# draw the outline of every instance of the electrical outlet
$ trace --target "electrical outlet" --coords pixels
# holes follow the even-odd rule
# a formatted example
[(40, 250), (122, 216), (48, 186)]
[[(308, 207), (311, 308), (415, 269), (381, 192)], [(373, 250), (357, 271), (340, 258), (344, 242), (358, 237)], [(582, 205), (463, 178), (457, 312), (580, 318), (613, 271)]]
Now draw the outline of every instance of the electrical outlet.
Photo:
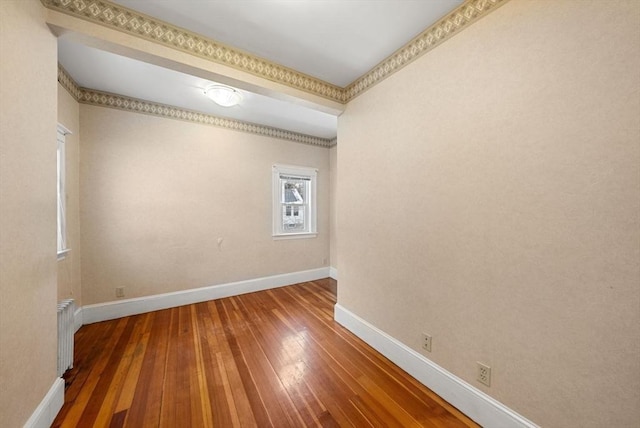
[(480, 362), (477, 362), (477, 380), (481, 383), (487, 386), (490, 386), (491, 382), (491, 367), (488, 366)]
[(124, 287), (116, 287), (115, 292), (116, 290), (116, 297), (123, 297), (125, 296), (124, 291)]
[(431, 352), (432, 346), (432, 336), (425, 333), (423, 333), (422, 336), (422, 348), (427, 351), (430, 352)]

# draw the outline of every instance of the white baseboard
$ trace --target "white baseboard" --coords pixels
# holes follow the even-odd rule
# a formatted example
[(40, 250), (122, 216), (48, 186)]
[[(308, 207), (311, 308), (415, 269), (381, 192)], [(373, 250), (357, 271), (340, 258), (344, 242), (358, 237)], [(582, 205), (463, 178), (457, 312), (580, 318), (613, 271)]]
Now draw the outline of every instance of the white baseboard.
[(338, 280), (338, 272), (337, 268), (331, 267), (329, 269), (329, 277), (335, 280)]
[(64, 403), (64, 389), (65, 383), (62, 378), (57, 378), (54, 382), (50, 389), (25, 424), (23, 428), (46, 428), (50, 427)]
[(483, 426), (497, 428), (513, 428), (518, 427), (537, 428), (538, 426), (515, 412), (496, 400), (434, 363), (412, 349), (377, 328), (340, 305), (335, 304), (335, 320), (419, 381), (476, 422)]
[(77, 308), (74, 314), (74, 333), (76, 333), (84, 323), (83, 320), (83, 309), (84, 308), (81, 307)]
[(266, 277), (224, 284), (161, 294), (83, 306), (82, 311), (82, 324), (88, 324), (133, 315), (185, 305), (275, 288), (329, 277), (329, 267), (315, 269)]

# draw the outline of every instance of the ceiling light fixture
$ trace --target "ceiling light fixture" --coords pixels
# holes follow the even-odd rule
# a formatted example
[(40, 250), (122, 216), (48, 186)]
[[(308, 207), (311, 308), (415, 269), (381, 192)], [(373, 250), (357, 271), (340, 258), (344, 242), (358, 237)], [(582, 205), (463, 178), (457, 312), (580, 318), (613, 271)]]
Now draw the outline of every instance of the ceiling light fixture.
[(205, 89), (204, 94), (213, 101), (217, 104), (224, 107), (231, 107), (239, 104), (242, 99), (242, 94), (237, 90), (231, 87), (222, 85), (211, 85)]

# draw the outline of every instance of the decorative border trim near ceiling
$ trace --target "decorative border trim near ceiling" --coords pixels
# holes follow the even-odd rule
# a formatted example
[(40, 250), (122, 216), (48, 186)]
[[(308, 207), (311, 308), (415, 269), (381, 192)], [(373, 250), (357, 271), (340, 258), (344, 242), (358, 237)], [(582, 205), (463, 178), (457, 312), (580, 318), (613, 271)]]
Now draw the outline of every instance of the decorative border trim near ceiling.
[(344, 102), (348, 102), (370, 88), (396, 72), (470, 25), (509, 0), (469, 0), (442, 19), (428, 28), (404, 46), (345, 88), (343, 96)]
[(73, 79), (67, 71), (63, 68), (61, 64), (58, 64), (58, 74), (57, 79), (60, 84), (71, 94), (76, 101), (80, 101), (82, 97), (82, 90)]
[(165, 22), (147, 16), (125, 7), (101, 0), (41, 0), (45, 7), (74, 16), (148, 40), (253, 74), (257, 76), (336, 101), (341, 101), (344, 89), (297, 71), (261, 58)]
[(139, 113), (218, 127), (305, 144), (324, 147), (331, 147), (337, 144), (337, 138), (327, 139), (242, 121), (220, 117), (177, 107), (99, 91), (79, 87), (63, 67), (59, 65), (58, 70), (58, 82), (80, 103), (112, 108)]
[(247, 72), (251, 74), (341, 103), (346, 103), (415, 60), (509, 0), (468, 0), (448, 15), (427, 29), (364, 75), (357, 79), (345, 88), (340, 87), (266, 60), (207, 38), (203, 36), (155, 19), (119, 5), (103, 0), (41, 0), (45, 7), (154, 42)]

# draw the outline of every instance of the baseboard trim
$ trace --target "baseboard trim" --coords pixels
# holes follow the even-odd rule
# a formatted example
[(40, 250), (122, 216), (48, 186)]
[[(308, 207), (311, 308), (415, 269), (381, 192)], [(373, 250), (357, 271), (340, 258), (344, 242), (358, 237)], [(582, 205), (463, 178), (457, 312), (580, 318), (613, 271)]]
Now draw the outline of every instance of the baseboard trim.
[(331, 267), (329, 269), (329, 277), (335, 280), (338, 280), (338, 272), (337, 268)]
[(82, 310), (82, 324), (88, 324), (159, 310), (233, 296), (325, 278), (329, 277), (329, 267), (320, 268), (236, 282), (174, 292), (83, 306)]
[(83, 308), (79, 306), (74, 313), (74, 333), (76, 333), (84, 323), (83, 320)]
[(65, 383), (62, 378), (57, 378), (54, 382), (50, 389), (25, 424), (23, 428), (47, 428), (51, 426), (54, 420), (64, 403), (64, 389)]
[(340, 305), (336, 303), (334, 315), (335, 320), (419, 381), (482, 426), (499, 428), (506, 427), (538, 428), (538, 426), (491, 397), (434, 363), (412, 349), (377, 328)]

